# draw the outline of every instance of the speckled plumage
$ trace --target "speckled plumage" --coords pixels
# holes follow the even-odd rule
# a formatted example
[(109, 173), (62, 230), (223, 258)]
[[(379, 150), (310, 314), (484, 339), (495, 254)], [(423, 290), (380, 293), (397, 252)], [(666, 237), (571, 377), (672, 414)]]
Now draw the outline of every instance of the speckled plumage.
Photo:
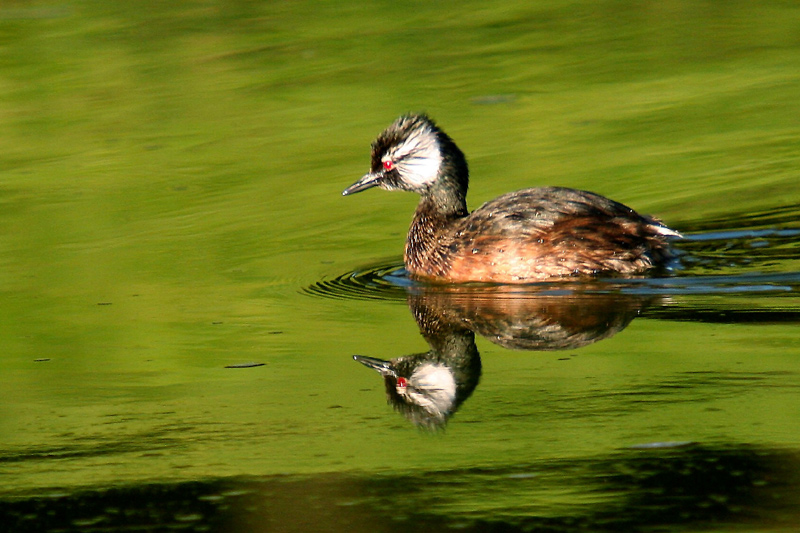
[(672, 257), (666, 238), (680, 235), (653, 218), (640, 215), (627, 206), (590, 192), (554, 187), (526, 189), (506, 194), (486, 203), (470, 214), (467, 210), (468, 167), (463, 154), (448, 136), (423, 114), (400, 117), (373, 142), (371, 171), (343, 193), (350, 194), (375, 186), (412, 191), (422, 195), (408, 234), (404, 257), (407, 270), (415, 278), (454, 282), (472, 281), (514, 283), (607, 273), (634, 275), (662, 265)]

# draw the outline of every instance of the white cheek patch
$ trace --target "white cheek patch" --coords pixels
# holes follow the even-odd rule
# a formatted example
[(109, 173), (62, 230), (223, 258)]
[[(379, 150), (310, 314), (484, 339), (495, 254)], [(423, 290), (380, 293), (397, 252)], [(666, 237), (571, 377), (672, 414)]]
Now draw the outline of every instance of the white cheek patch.
[(432, 183), (436, 180), (442, 159), (435, 133), (427, 128), (414, 131), (403, 142), (392, 154), (392, 158), (395, 162), (398, 171), (405, 182), (416, 188), (422, 188)]
[(444, 365), (432, 364), (424, 364), (413, 372), (410, 381), (413, 386), (409, 394), (413, 395), (413, 401), (433, 413), (442, 413), (447, 412), (451, 409), (456, 397), (456, 391), (457, 387), (452, 370)]

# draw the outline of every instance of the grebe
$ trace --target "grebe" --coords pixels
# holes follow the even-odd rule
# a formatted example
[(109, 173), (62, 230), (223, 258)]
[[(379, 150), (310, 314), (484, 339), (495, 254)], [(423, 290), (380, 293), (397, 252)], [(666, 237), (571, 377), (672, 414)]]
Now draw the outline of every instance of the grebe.
[(673, 257), (667, 239), (681, 235), (652, 217), (640, 215), (629, 207), (594, 193), (561, 187), (530, 188), (506, 194), (486, 203), (471, 213), (467, 210), (468, 168), (465, 156), (449, 136), (424, 114), (402, 115), (372, 142), (371, 171), (341, 193), (346, 196), (377, 186), (387, 190), (404, 190), (418, 193), (421, 197), (408, 233), (404, 256), (405, 268), (413, 279), (449, 282), (519, 283), (611, 273), (634, 275), (665, 264)]

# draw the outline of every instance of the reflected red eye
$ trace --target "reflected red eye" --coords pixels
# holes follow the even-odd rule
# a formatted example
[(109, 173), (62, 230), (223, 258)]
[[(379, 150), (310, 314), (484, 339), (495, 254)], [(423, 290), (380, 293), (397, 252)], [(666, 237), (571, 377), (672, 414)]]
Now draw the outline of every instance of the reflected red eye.
[(405, 378), (401, 377), (400, 376), (397, 380), (397, 387), (403, 388), (407, 387), (407, 381)]
[(394, 167), (394, 163), (390, 160), (387, 160), (383, 161), (383, 166), (386, 171), (391, 171)]

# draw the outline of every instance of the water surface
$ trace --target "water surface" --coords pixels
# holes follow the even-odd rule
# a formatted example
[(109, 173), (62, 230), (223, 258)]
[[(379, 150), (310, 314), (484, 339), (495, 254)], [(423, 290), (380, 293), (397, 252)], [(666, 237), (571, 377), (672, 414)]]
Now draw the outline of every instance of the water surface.
[[(626, 2), (461, 3), (458, 9), (436, 4), (217, 3), (141, 4), (86, 1), (70, 3), (14, 3), (0, 6), (0, 273), (4, 391), (0, 429), (0, 522), (17, 531), (115, 530), (123, 527), (226, 531), (378, 531), (395, 529), (494, 531), (790, 531), (798, 526), (800, 247), (799, 9), (790, 3), (671, 1), (648, 5)], [(370, 141), (401, 112), (429, 111), (467, 153), (472, 174), (470, 207), (508, 191), (541, 184), (593, 190), (663, 219), (687, 236), (679, 243), (680, 265), (653, 278), (510, 287), (425, 287), (407, 280), (399, 258), (415, 197), (372, 190), (348, 199), (339, 194), (367, 169)], [(422, 412), (391, 403), (399, 385), (353, 359), (354, 354), (378, 360), (423, 361), (432, 354), (460, 365), (459, 393)]]

